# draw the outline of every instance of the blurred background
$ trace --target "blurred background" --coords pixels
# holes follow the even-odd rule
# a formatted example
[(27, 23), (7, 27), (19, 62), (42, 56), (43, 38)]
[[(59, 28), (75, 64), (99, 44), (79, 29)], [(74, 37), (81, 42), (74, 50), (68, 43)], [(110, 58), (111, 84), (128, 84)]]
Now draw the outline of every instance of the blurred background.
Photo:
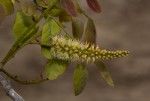
[[(86, 86), (82, 94), (78, 96), (74, 96), (72, 82), (73, 71), (75, 67), (75, 63), (70, 65), (66, 72), (56, 80), (42, 83), (43, 84), (24, 86), (26, 85), (21, 85), (11, 80), (14, 89), (24, 97), (26, 101), (149, 101), (150, 99), (150, 44), (149, 46), (150, 40), (150, 1), (148, 0), (99, 0), (102, 9), (102, 13), (98, 14), (95, 13), (90, 10), (84, 0), (79, 1), (81, 6), (94, 20), (96, 25), (97, 31), (97, 44), (102, 47), (109, 50), (129, 50), (130, 54), (128, 57), (106, 61), (105, 62), (111, 73), (116, 87), (109, 87), (104, 81), (96, 70), (97, 70), (95, 66), (90, 63), (88, 67), (89, 71), (89, 78)], [(5, 69), (12, 73), (17, 75), (23, 79), (31, 80), (34, 79), (39, 79), (39, 75), (44, 69), (45, 63), (46, 61), (43, 57), (40, 52), (40, 47), (38, 46), (29, 45), (23, 49), (18, 52), (14, 59), (11, 60), (5, 67)], [(0, 61), (10, 48), (14, 41), (12, 31), (14, 15), (4, 18), (0, 25)], [(0, 101), (11, 101), (11, 99), (7, 96), (0, 85)], [(4, 16), (1, 10), (0, 12), (0, 19)]]

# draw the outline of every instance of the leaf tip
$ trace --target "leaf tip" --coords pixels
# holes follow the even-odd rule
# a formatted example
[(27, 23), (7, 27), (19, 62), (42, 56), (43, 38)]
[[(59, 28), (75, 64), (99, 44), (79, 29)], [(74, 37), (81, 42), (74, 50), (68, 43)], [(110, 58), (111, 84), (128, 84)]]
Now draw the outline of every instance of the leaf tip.
[(76, 92), (75, 90), (74, 95), (77, 96), (81, 94), (81, 92)]
[(97, 0), (86, 0), (88, 5), (91, 9), (97, 13), (101, 13), (101, 7), (98, 2)]
[(114, 87), (115, 87), (113, 80), (112, 82), (108, 83), (109, 86)]

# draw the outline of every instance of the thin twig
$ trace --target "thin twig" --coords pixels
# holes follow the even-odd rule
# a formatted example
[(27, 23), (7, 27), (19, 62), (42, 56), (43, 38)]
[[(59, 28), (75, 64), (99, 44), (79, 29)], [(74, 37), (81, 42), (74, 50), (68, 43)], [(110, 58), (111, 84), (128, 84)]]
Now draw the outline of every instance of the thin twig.
[[(72, 37), (62, 26), (57, 20), (52, 17), (51, 17), (57, 24), (63, 31), (65, 34), (72, 38)], [(43, 9), (42, 11), (39, 7), (38, 9), (39, 11), (43, 13)], [(52, 16), (48, 13), (47, 15), (50, 16)]]
[(9, 80), (5, 78), (1, 75), (0, 76), (0, 83), (8, 96), (14, 101), (25, 101), (12, 87)]
[(1, 73), (2, 72), (10, 78), (19, 83), (25, 85), (30, 85), (37, 84), (47, 81), (47, 79), (42, 78), (39, 80), (32, 80), (30, 81), (18, 79), (18, 76), (15, 76), (9, 73), (3, 69), (0, 69)]

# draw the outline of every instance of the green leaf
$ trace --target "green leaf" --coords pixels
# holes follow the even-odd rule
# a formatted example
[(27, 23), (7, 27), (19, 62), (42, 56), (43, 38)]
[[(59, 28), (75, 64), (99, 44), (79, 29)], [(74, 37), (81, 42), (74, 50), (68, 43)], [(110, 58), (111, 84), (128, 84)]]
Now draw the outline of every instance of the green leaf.
[(75, 7), (79, 13), (83, 13), (83, 11), (76, 0), (72, 0), (72, 2), (73, 2)]
[(101, 75), (108, 85), (109, 85), (113, 87), (114, 85), (112, 78), (107, 68), (103, 62), (101, 61), (96, 61), (95, 64), (96, 64)]
[(23, 39), (21, 43), (23, 44), (23, 46), (28, 44), (32, 41), (36, 39), (37, 37), (41, 35), (41, 32), (39, 32), (37, 33), (39, 26), (37, 23), (34, 27), (35, 28), (33, 28), (29, 31), (27, 36)]
[(85, 32), (84, 41), (84, 42), (88, 42), (92, 44), (95, 44), (96, 42), (96, 30), (93, 20), (89, 18), (87, 24)]
[(14, 6), (15, 4), (15, 0), (11, 0), (13, 4)]
[(64, 11), (60, 14), (59, 19), (59, 21), (62, 22), (67, 22), (71, 21), (72, 17)]
[(74, 18), (72, 20), (72, 26), (73, 36), (77, 39), (81, 39), (84, 31), (84, 25), (82, 21)]
[(63, 10), (61, 9), (54, 8), (54, 10), (53, 8), (50, 12), (50, 15), (53, 16), (57, 17), (57, 16), (61, 15), (61, 14)]
[(46, 47), (43, 47), (42, 45), (41, 50), (41, 51), (44, 57), (48, 59), (52, 59), (53, 58), (50, 52), (50, 48)]
[(14, 6), (11, 0), (0, 0), (0, 3), (3, 7), (7, 16), (13, 13), (14, 11)]
[(46, 75), (49, 80), (53, 80), (57, 78), (59, 76), (64, 73), (69, 63), (68, 61), (61, 60), (55, 59), (53, 60), (51, 60), (47, 62), (46, 67)]
[[(52, 37), (60, 33), (61, 31), (58, 25), (52, 18), (48, 17), (44, 25), (43, 24), (42, 35), (42, 43), (44, 43), (49, 44), (51, 41), (51, 37)], [(50, 48), (44, 47), (41, 48), (42, 50), (41, 49), (42, 53), (46, 58), (51, 59), (52, 57), (51, 58)]]
[(74, 92), (76, 96), (80, 94), (83, 90), (86, 84), (86, 82), (88, 78), (88, 71), (85, 64), (83, 63), (79, 64), (78, 64), (74, 72), (73, 82), (74, 88)]
[(26, 30), (34, 24), (35, 24), (35, 23), (32, 18), (32, 16), (28, 16), (23, 13), (22, 11), (18, 11), (16, 15), (13, 29), (15, 39), (17, 40), (18, 39), (22, 37), (20, 36), (26, 36), (21, 34), (24, 33), (25, 29)]
[(52, 37), (60, 33), (61, 31), (58, 25), (55, 21), (56, 20), (54, 20), (50, 17), (48, 17), (44, 25), (43, 24), (42, 35), (42, 43), (50, 43), (51, 39), (51, 37)]

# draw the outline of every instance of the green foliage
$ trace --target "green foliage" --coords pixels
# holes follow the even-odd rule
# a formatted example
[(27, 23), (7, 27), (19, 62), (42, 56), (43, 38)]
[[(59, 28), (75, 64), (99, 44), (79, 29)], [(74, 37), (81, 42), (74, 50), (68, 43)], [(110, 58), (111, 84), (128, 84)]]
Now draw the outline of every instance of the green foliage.
[(60, 33), (61, 31), (58, 25), (55, 21), (56, 20), (54, 20), (50, 17), (48, 17), (47, 20), (46, 19), (44, 26), (43, 24), (42, 35), (42, 43), (50, 43), (51, 39), (51, 37), (52, 37)]
[(93, 20), (89, 18), (87, 24), (85, 32), (84, 41), (84, 42), (88, 42), (92, 44), (96, 44), (96, 30)]
[(79, 39), (81, 39), (84, 32), (84, 25), (82, 21), (78, 19), (73, 18), (72, 21), (72, 30), (74, 38)]
[(71, 21), (72, 17), (67, 13), (63, 11), (63, 13), (62, 11), (60, 15), (59, 16), (59, 21), (62, 22), (67, 22)]
[(63, 10), (59, 8), (55, 8), (50, 11), (50, 15), (56, 17), (62, 14)]
[(99, 60), (100, 61), (96, 61), (95, 63), (97, 66), (98, 70), (103, 78), (106, 82), (108, 85), (113, 86), (114, 86), (113, 80), (112, 79), (110, 73), (109, 73), (107, 68), (103, 62)]
[(86, 84), (86, 82), (88, 78), (88, 71), (86, 65), (83, 63), (79, 64), (78, 64), (74, 71), (73, 83), (74, 87), (74, 92), (76, 96), (80, 94), (83, 90)]
[[(83, 90), (85, 86), (88, 76), (88, 72), (86, 64), (92, 62), (98, 67), (98, 70), (104, 79), (110, 86), (114, 86), (113, 81), (110, 74), (107, 69), (102, 60), (112, 59), (126, 56), (130, 53), (127, 51), (110, 51), (103, 49), (99, 48), (96, 44), (96, 28), (93, 19), (89, 17), (79, 5), (76, 0), (34, 0), (35, 5), (34, 8), (29, 4), (25, 2), (20, 2), (16, 0), (20, 6), (20, 9), (17, 11), (14, 23), (13, 31), (16, 40), (7, 54), (0, 64), (0, 69), (3, 69), (4, 65), (11, 59), (12, 59), (19, 50), (25, 46), (29, 44), (35, 44), (40, 45), (42, 53), (47, 60), (48, 61), (46, 65), (45, 72), (46, 76), (49, 80), (53, 80), (57, 78), (64, 73), (66, 69), (70, 62), (78, 61), (79, 63), (75, 69), (73, 79), (74, 91), (75, 95), (79, 95)], [(4, 7), (7, 15), (13, 14), (14, 6), (11, 0), (0, 0), (0, 4)], [(94, 12), (98, 13), (102, 12), (100, 6), (97, 0), (86, 0), (88, 5)], [(73, 36), (67, 32), (64, 26), (66, 22), (71, 22)], [(80, 18), (83, 14), (87, 20), (87, 24), (84, 30), (84, 24)], [(14, 80), (24, 84), (24, 82), (12, 76), (11, 76)], [(45, 23), (39, 29), (39, 24), (41, 21), (45, 21)], [(36, 82), (46, 81), (46, 78), (42, 78), (42, 80)], [(11, 75), (5, 72), (6, 75), (10, 76)], [(64, 31), (63, 36), (61, 31)], [(34, 80), (33, 84), (35, 84)], [(33, 82), (28, 83), (31, 84)]]
[(20, 11), (17, 12), (15, 19), (13, 31), (14, 31), (14, 36), (16, 40), (21, 38), (21, 37), (26, 35), (28, 33), (24, 33), (25, 29), (26, 30), (34, 24), (36, 23), (34, 22), (32, 16), (28, 16), (23, 13), (21, 9)]
[(70, 63), (67, 61), (55, 59), (52, 60), (49, 60), (46, 65), (46, 75), (49, 80), (53, 80), (57, 78), (59, 76), (64, 73), (67, 67), (67, 65)]
[[(57, 23), (50, 17), (48, 17), (44, 25), (43, 24), (42, 34), (42, 38), (41, 42), (44, 43), (48, 44), (51, 43), (51, 39), (52, 41), (51, 37), (56, 35), (60, 33), (61, 31)], [(49, 53), (50, 48), (48, 47), (42, 47), (41, 52), (42, 50), (42, 53), (46, 58), (51, 59), (52, 57), (50, 51)]]
[(0, 3), (3, 7), (5, 11), (6, 15), (9, 15), (13, 13), (14, 11), (14, 6), (12, 2), (12, 0), (0, 0)]

